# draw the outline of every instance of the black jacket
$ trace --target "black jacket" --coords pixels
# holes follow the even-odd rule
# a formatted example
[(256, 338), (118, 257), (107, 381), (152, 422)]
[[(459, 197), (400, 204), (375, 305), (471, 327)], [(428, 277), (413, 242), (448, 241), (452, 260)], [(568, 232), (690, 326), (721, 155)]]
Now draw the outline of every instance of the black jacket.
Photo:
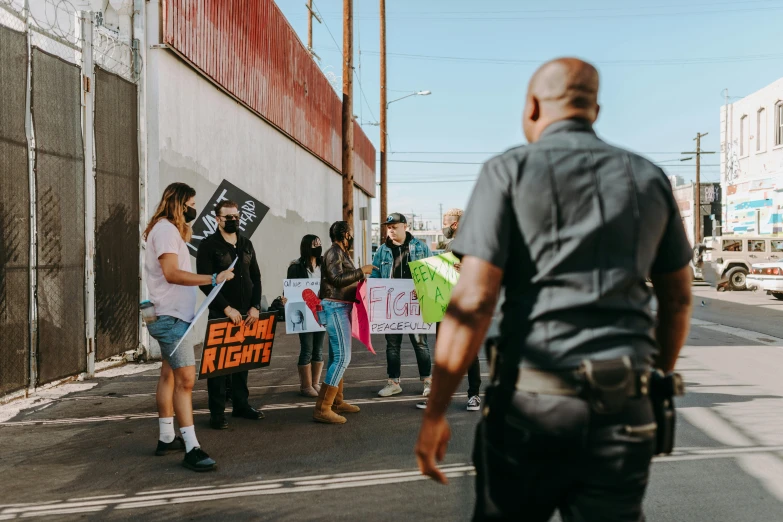
[[(224, 240), (220, 232), (216, 231), (200, 243), (197, 255), (197, 273), (202, 274), (210, 274), (219, 273), (229, 268), (232, 262), (237, 256), (237, 252), (242, 253), (233, 270), (235, 277), (231, 280), (226, 282), (221, 291), (209, 306), (211, 318), (225, 316), (224, 310), (228, 305), (245, 315), (251, 307), (260, 307), (262, 290), (260, 271), (252, 242), (238, 233), (238, 239), (235, 247)], [(210, 293), (213, 287), (209, 285), (199, 287), (206, 296)]]
[(306, 279), (310, 278), (307, 264), (300, 258), (292, 262), (289, 267), (287, 273), (287, 279)]
[(320, 298), (355, 303), (358, 283), (364, 278), (363, 270), (355, 268), (352, 258), (339, 246), (334, 243), (324, 256), (321, 272)]

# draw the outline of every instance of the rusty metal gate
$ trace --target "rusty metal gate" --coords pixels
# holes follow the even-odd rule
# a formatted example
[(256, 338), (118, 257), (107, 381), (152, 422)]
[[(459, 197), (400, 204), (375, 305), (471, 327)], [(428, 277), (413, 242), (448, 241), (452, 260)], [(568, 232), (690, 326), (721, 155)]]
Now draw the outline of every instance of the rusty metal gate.
[(100, 360), (138, 347), (139, 254), (139, 176), (137, 138), (137, 90), (135, 84), (96, 66), (95, 75), (95, 118), (96, 184), (96, 225), (95, 284), (96, 306), (96, 358)]
[(25, 127), (27, 80), (27, 42), (25, 34), (0, 25), (0, 123), (0, 395), (25, 386), (28, 381), (29, 357), (29, 313), (30, 195), (27, 142)]
[(31, 108), (35, 138), (35, 156), (37, 259), (37, 368), (38, 382), (44, 383), (86, 370), (85, 303), (84, 148), (81, 125), (81, 71), (79, 67), (36, 48), (32, 48), (32, 97)]
[(69, 2), (58, 3), (56, 13), (18, 7), (34, 4), (0, 1), (0, 396), (83, 373), (94, 374), (96, 361), (139, 348), (139, 175), (137, 129), (137, 55), (129, 43), (94, 25), (93, 13), (76, 11)]

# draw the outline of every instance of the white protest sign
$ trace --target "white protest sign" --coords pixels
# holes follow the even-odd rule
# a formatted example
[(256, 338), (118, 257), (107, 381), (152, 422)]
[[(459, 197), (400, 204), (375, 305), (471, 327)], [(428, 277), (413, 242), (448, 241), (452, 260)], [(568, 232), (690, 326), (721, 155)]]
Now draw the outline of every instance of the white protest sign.
[(378, 279), (372, 278), (367, 280), (367, 304), (371, 333), (376, 334), (435, 334), (435, 323), (423, 323), (420, 305), (417, 299), (413, 281), (404, 279)]
[(317, 298), (320, 288), (320, 278), (314, 279), (288, 279), (284, 281), (284, 297), (288, 300), (285, 306), (286, 328), (286, 334), (295, 334), (313, 332), (322, 332), (326, 330), (318, 324), (313, 309), (317, 303)]
[[(182, 336), (172, 352), (173, 355), (193, 328), (200, 317), (219, 293), (225, 283), (225, 280), (214, 287), (196, 312), (194, 317), (184, 335)], [(229, 268), (234, 268), (238, 258), (237, 256), (231, 264)]]

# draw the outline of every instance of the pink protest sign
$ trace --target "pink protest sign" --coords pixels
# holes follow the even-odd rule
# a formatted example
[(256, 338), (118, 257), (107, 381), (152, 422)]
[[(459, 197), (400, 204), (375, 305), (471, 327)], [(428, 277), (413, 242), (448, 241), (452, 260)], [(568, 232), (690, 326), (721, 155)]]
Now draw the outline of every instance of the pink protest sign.
[(356, 339), (367, 347), (371, 353), (376, 354), (372, 346), (371, 339), (369, 315), (367, 305), (368, 301), (367, 294), (367, 285), (365, 281), (361, 281), (358, 286), (356, 295), (357, 301), (354, 305), (352, 313), (352, 337)]

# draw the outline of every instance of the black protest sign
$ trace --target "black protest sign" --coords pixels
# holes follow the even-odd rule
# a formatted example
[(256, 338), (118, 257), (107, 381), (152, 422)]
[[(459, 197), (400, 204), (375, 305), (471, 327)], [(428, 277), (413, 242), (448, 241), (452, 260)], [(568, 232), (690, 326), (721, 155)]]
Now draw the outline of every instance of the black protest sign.
[(189, 246), (191, 254), (195, 257), (199, 246), (202, 240), (214, 233), (218, 229), (213, 206), (222, 201), (231, 200), (238, 204), (240, 213), (239, 232), (246, 237), (250, 238), (269, 210), (269, 207), (226, 180), (223, 180), (205, 206), (192, 226), (193, 234)]
[(271, 358), (276, 326), (276, 314), (272, 312), (260, 314), (259, 319), (250, 326), (245, 325), (246, 318), (238, 325), (234, 325), (229, 318), (209, 320), (204, 340), (199, 375), (199, 380), (267, 366), (271, 363)]

